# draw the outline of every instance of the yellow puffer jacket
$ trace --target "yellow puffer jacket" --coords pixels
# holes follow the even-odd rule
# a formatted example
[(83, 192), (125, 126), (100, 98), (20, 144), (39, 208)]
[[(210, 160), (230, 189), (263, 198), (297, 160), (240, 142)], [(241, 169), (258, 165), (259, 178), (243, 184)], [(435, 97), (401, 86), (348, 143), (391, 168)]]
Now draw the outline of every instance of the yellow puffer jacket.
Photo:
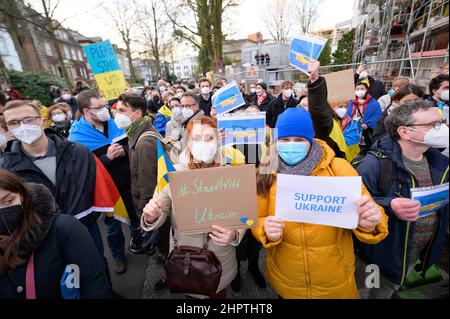
[[(352, 232), (358, 240), (370, 244), (376, 244), (385, 238), (388, 234), (388, 218), (380, 206), (383, 216), (381, 222), (372, 230), (364, 230), (359, 228), (351, 230), (334, 227), (311, 224), (291, 222), (285, 222), (282, 238), (274, 242), (269, 241), (264, 232), (264, 218), (275, 215), (276, 181), (272, 186), (268, 197), (258, 196), (258, 211), (259, 215), (258, 226), (251, 231), (257, 240), (261, 242), (267, 251), (266, 267), (268, 279), (271, 285), (281, 297), (286, 299), (327, 298), (358, 298), (358, 293), (354, 276), (355, 260), (353, 245)], [(346, 160), (336, 158), (333, 150), (324, 141), (314, 140), (321, 145), (323, 152), (322, 159), (310, 176), (357, 176), (358, 174)], [(362, 195), (370, 195), (363, 185)]]

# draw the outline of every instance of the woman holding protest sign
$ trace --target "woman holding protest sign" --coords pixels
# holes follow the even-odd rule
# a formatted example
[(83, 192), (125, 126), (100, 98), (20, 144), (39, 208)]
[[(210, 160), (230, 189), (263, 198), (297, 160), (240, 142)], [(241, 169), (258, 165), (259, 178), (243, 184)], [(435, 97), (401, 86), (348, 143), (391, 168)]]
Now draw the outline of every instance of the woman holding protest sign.
[(277, 189), (277, 174), (304, 176), (357, 176), (358, 174), (347, 161), (336, 157), (331, 148), (324, 142), (319, 139), (314, 139), (314, 131), (311, 117), (308, 112), (300, 108), (286, 110), (277, 120), (278, 139), (272, 147), (268, 156), (262, 159), (257, 179), (259, 220), (257, 227), (252, 229), (253, 234), (267, 250), (267, 276), (271, 285), (282, 298), (358, 298), (358, 293), (354, 277), (354, 265), (355, 261), (352, 234), (359, 240), (369, 244), (375, 244), (387, 237), (387, 218), (382, 209), (373, 201), (366, 188), (362, 185), (362, 197), (357, 201), (359, 218), (357, 228), (352, 231), (342, 228), (296, 222), (285, 222), (280, 218), (275, 216), (275, 204)]
[[(222, 270), (216, 294), (209, 297), (216, 299), (221, 299), (226, 297), (226, 288), (231, 282), (237, 274), (237, 267), (235, 249), (243, 237), (245, 230), (233, 230), (215, 225), (213, 227), (214, 231), (207, 234), (187, 235), (181, 235), (177, 230), (172, 203), (172, 195), (169, 187), (165, 187), (159, 194), (155, 193), (152, 200), (148, 203), (144, 209), (141, 221), (141, 227), (146, 231), (150, 231), (158, 228), (162, 226), (167, 218), (171, 218), (172, 227), (171, 244), (171, 250), (176, 246), (191, 246), (200, 248), (205, 247), (216, 256), (221, 265)], [(219, 167), (225, 165), (225, 160), (219, 146), (219, 138), (217, 126), (214, 120), (209, 117), (202, 117), (195, 121), (191, 121), (187, 126), (188, 135), (186, 149), (180, 154), (179, 163), (175, 166), (176, 172), (183, 171)], [(192, 296), (196, 298), (206, 298), (206, 291), (203, 295), (201, 292)]]

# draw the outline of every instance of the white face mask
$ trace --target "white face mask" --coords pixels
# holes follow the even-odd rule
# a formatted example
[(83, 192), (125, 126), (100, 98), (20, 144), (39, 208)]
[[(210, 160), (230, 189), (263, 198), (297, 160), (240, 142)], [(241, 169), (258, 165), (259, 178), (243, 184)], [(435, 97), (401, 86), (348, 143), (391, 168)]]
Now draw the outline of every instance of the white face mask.
[(293, 90), (291, 89), (286, 89), (283, 94), (284, 94), (285, 97), (290, 98), (293, 94)]
[(210, 88), (208, 87), (204, 87), (202, 88), (201, 89), (201, 93), (205, 95), (206, 95), (210, 93)]
[(123, 114), (117, 114), (115, 117), (114, 121), (116, 124), (118, 128), (123, 129), (130, 127), (132, 124), (132, 123), (131, 119), (127, 116)]
[(339, 108), (335, 109), (336, 114), (340, 117), (338, 118), (342, 118), (340, 119), (344, 118), (347, 112), (347, 109), (343, 107), (344, 108)]
[(182, 111), (184, 120), (186, 120), (193, 116), (194, 114), (193, 110), (189, 108), (185, 107)]
[(159, 90), (162, 92), (165, 92), (166, 90), (166, 86), (159, 86)]
[(52, 116), (52, 121), (58, 123), (58, 122), (62, 122), (66, 120), (66, 116), (63, 114), (56, 114)]
[(70, 100), (71, 99), (71, 95), (69, 94), (63, 94), (62, 97), (63, 100)]
[(20, 126), (15, 128), (11, 129), (12, 134), (19, 140), (24, 143), (30, 145), (32, 144), (41, 138), (43, 134), (43, 132), (40, 125), (21, 124)]
[(442, 124), (438, 130), (437, 130), (433, 128), (426, 132), (420, 131), (413, 128), (410, 128), (411, 130), (423, 133), (425, 133), (423, 142), (414, 140), (411, 140), (411, 141), (422, 144), (425, 144), (431, 147), (436, 148), (448, 148), (449, 146), (449, 129), (447, 125), (443, 124)]
[(174, 118), (178, 119), (183, 117), (183, 112), (181, 108), (179, 107), (174, 107), (172, 111), (173, 111), (173, 114)]
[(356, 89), (355, 94), (358, 98), (362, 98), (366, 95), (367, 91), (365, 90), (357, 90)]
[(444, 101), (448, 102), (449, 100), (449, 90), (446, 90), (442, 92), (440, 96), (440, 100), (443, 101)]
[(109, 112), (107, 108), (105, 107), (104, 106), (101, 110), (96, 113), (93, 114), (93, 117), (97, 119), (97, 120), (101, 122), (105, 122), (109, 120), (110, 120), (111, 117)]
[(174, 95), (180, 99), (182, 98), (183, 94), (184, 93), (176, 93), (178, 94)]
[(256, 88), (250, 88), (250, 92), (252, 93), (256, 93)]
[(366, 71), (362, 71), (359, 76), (359, 79), (367, 79), (368, 77), (368, 72)]
[(217, 151), (217, 145), (213, 142), (193, 142), (191, 150), (192, 155), (194, 159), (195, 160), (204, 163), (211, 163), (214, 159), (216, 155)]
[(4, 150), (6, 147), (8, 140), (5, 134), (0, 134), (0, 150)]

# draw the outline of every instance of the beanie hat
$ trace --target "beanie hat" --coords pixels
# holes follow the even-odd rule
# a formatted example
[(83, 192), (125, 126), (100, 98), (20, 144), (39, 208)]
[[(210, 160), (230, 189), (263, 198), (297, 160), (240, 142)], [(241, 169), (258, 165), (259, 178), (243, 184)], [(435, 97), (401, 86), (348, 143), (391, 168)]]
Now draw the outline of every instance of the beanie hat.
[(276, 123), (275, 127), (277, 130), (277, 139), (288, 137), (301, 137), (307, 139), (313, 145), (313, 139), (315, 134), (311, 117), (307, 111), (302, 108), (289, 108), (279, 116)]
[(258, 83), (257, 85), (262, 87), (266, 92), (267, 90), (267, 84), (263, 82)]

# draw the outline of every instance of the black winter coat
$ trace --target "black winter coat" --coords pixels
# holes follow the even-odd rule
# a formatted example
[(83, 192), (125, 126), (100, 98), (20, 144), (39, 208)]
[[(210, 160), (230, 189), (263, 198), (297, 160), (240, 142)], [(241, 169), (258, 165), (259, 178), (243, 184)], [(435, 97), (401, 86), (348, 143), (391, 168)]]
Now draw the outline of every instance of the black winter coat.
[(281, 94), (269, 104), (266, 111), (266, 124), (272, 128), (275, 128), (276, 123), (279, 115), (280, 115), (288, 108), (293, 108), (297, 107), (298, 103), (298, 102), (295, 98), (291, 96), (289, 100), (286, 103), (282, 98), (282, 94)]

